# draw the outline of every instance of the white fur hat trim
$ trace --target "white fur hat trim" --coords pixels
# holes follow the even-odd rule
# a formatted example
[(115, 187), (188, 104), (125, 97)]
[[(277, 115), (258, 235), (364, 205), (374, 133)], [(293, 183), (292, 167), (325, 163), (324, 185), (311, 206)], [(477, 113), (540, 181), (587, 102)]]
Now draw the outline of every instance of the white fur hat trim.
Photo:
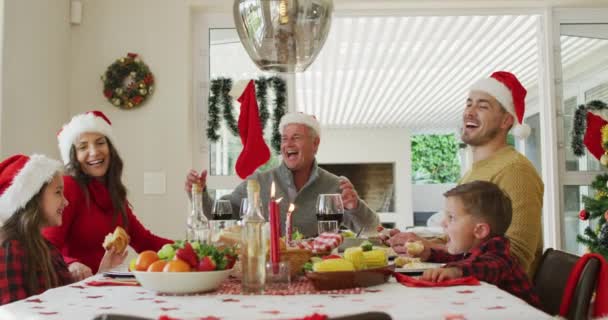
[(93, 132), (102, 134), (114, 143), (116, 142), (113, 137), (111, 125), (102, 118), (91, 112), (88, 113), (80, 114), (73, 117), (70, 122), (63, 126), (62, 130), (58, 133), (58, 143), (62, 159), (64, 164), (68, 164), (70, 159), (70, 151), (71, 147), (81, 134), (87, 132)]
[(51, 180), (57, 173), (62, 172), (63, 166), (60, 162), (42, 155), (34, 154), (14, 177), (11, 184), (0, 196), (0, 218), (4, 221), (11, 217), (16, 211), (24, 207), (30, 200), (33, 196), (37, 194), (43, 185)]

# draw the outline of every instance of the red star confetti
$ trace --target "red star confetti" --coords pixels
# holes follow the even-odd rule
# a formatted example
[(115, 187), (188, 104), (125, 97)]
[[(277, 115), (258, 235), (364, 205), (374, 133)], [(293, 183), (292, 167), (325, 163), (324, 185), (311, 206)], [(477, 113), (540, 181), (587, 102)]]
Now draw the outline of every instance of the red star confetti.
[(222, 299), (222, 302), (240, 302), (240, 300), (232, 298), (225, 298), (227, 299)]
[(470, 294), (474, 292), (475, 291), (469, 290), (461, 290), (456, 292), (459, 292), (457, 293), (464, 294)]
[(25, 300), (25, 302), (34, 303), (42, 303), (43, 301), (39, 299), (27, 299), (29, 300)]
[(505, 309), (505, 307), (503, 306), (495, 306), (486, 308), (488, 310), (498, 310)]
[(448, 314), (444, 315), (444, 320), (466, 320), (466, 316), (465, 318), (464, 315), (460, 314)]

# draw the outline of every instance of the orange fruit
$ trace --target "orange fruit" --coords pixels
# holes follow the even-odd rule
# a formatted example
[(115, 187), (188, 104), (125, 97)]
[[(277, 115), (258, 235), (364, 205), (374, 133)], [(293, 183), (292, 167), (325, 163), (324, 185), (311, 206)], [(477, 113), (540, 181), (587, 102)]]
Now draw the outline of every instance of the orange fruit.
[(138, 271), (146, 271), (150, 265), (154, 262), (159, 260), (159, 258), (156, 252), (151, 250), (147, 250), (142, 252), (138, 255), (135, 265), (135, 269)]
[(191, 269), (190, 265), (186, 262), (182, 260), (178, 259), (167, 262), (163, 269), (164, 272), (187, 272), (191, 271)]
[(167, 261), (163, 260), (159, 260), (154, 262), (148, 267), (147, 271), (150, 272), (162, 272), (163, 270), (163, 269), (167, 263)]

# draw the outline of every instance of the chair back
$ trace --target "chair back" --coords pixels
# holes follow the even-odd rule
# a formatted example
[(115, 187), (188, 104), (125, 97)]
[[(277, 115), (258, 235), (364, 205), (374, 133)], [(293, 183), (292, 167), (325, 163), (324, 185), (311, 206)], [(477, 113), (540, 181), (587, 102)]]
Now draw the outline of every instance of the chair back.
[[(570, 274), (579, 257), (575, 255), (558, 250), (549, 248), (544, 253), (536, 273), (533, 281), (536, 292), (540, 299), (543, 311), (551, 315), (558, 315), (563, 294)], [(590, 259), (584, 267), (577, 284), (575, 290), (568, 314), (566, 319), (587, 319), (589, 314), (589, 306), (595, 287), (595, 283), (600, 263), (597, 259)]]

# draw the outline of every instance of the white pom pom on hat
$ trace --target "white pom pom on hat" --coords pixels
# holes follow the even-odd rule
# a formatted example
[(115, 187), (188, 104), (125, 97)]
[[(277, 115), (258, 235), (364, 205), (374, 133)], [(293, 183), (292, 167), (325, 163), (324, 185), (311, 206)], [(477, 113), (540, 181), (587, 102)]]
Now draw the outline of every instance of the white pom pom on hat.
[(527, 91), (519, 81), (515, 75), (509, 72), (503, 71), (496, 71), (488, 78), (484, 78), (479, 80), (472, 85), (470, 91), (480, 91), (485, 92), (491, 95), (515, 118), (516, 122), (512, 129), (513, 135), (520, 139), (524, 139), (528, 137), (531, 131), (530, 127), (523, 122), (525, 110), (525, 98)]
[(279, 128), (280, 133), (283, 133), (285, 127), (290, 124), (303, 124), (307, 126), (316, 132), (317, 136), (321, 137), (321, 132), (320, 125), (318, 121), (314, 116), (299, 112), (291, 112), (293, 113), (288, 113), (283, 116), (280, 121)]

